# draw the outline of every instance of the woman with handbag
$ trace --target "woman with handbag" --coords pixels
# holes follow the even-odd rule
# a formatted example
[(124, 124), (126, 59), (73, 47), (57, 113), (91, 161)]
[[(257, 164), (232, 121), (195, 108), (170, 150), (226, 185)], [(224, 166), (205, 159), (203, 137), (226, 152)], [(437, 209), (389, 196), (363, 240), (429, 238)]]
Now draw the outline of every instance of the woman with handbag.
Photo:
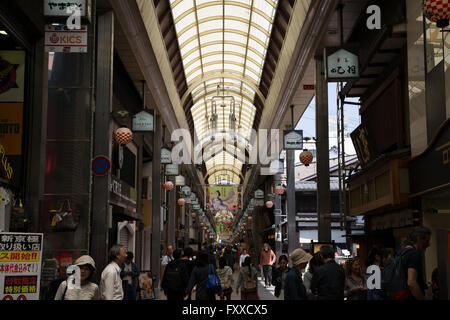
[(258, 292), (257, 279), (257, 271), (251, 264), (251, 257), (246, 257), (242, 266), (239, 272), (239, 276), (236, 291), (238, 295), (240, 287), (241, 289), (241, 300), (259, 300)]
[(231, 267), (225, 264), (227, 262), (225, 257), (220, 257), (219, 260), (219, 269), (216, 270), (218, 277), (219, 277), (222, 288), (222, 293), (220, 296), (221, 300), (224, 300), (226, 297), (226, 300), (231, 300), (232, 289), (231, 285), (233, 280), (232, 277), (233, 273)]
[(55, 300), (100, 300), (100, 294), (98, 285), (90, 281), (94, 277), (95, 267), (95, 263), (93, 259), (89, 255), (84, 255), (77, 259), (74, 265), (80, 267), (80, 288), (69, 288), (66, 280), (61, 283), (55, 296)]

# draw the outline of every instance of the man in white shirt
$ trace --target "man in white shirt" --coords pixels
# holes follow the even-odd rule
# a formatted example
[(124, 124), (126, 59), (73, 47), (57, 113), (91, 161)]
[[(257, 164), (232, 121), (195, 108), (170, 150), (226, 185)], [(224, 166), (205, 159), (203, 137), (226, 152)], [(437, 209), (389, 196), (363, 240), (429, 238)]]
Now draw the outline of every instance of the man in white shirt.
[(239, 266), (242, 267), (242, 265), (245, 260), (245, 258), (249, 256), (247, 253), (247, 250), (245, 249), (243, 249), (243, 251), (240, 257), (240, 259)]
[(173, 255), (173, 246), (171, 245), (170, 244), (167, 248), (167, 254), (163, 257), (162, 266), (165, 267), (172, 261), (174, 260)]
[(109, 256), (110, 264), (107, 265), (103, 271), (101, 277), (100, 285), (101, 299), (104, 300), (123, 300), (124, 295), (123, 290), (122, 284), (122, 280), (120, 276), (121, 268), (120, 266), (123, 264), (127, 256), (125, 247), (121, 245), (114, 245), (109, 252)]

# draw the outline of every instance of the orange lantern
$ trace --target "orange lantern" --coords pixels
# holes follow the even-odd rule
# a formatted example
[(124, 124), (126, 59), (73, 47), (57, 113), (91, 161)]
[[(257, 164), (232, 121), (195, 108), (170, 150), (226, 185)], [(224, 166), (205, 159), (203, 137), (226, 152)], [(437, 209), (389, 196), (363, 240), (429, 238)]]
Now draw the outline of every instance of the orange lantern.
[(251, 216), (249, 216), (248, 219), (249, 222), (253, 221), (253, 217)]
[(424, 0), (424, 13), (427, 18), (431, 21), (437, 23), (437, 28), (445, 28), (449, 26), (450, 14), (450, 0)]
[(133, 135), (131, 130), (125, 127), (124, 127), (117, 129), (115, 132), (114, 137), (117, 142), (122, 145), (125, 145), (131, 142), (133, 138)]
[(179, 200), (178, 198), (178, 205), (182, 206), (185, 205), (186, 202), (184, 198), (180, 198)]
[(200, 223), (200, 227), (204, 227), (206, 225), (203, 223), (204, 222)]
[(174, 186), (172, 182), (171, 181), (167, 181), (166, 183), (165, 181), (164, 188), (164, 189), (168, 191), (172, 190)]
[(266, 207), (269, 208), (269, 209), (273, 207), (273, 202), (271, 201), (267, 201), (266, 203)]
[(191, 215), (192, 218), (195, 218), (196, 217), (196, 213), (194, 212), (192, 212)]
[(305, 149), (300, 155), (300, 162), (306, 166), (310, 166), (308, 165), (311, 164), (313, 160), (313, 156), (311, 152)]

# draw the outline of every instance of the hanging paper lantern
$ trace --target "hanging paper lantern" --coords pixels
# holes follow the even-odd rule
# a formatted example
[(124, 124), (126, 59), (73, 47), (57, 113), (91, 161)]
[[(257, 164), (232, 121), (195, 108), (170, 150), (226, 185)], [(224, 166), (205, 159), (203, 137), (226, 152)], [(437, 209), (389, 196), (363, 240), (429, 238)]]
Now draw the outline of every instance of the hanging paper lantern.
[(192, 218), (195, 218), (196, 217), (196, 213), (194, 212), (192, 212), (191, 215)]
[(174, 186), (172, 182), (171, 181), (167, 181), (166, 183), (165, 181), (164, 188), (164, 189), (168, 191), (172, 190)]
[(205, 227), (202, 228), (206, 231), (207, 229), (206, 225)]
[(267, 209), (268, 208), (272, 208), (273, 206), (273, 202), (271, 201), (267, 201), (266, 204)]
[(244, 227), (248, 224), (245, 223), (243, 223), (243, 227)]
[(184, 198), (179, 198), (177, 202), (178, 204), (178, 205), (182, 206), (185, 205), (186, 202)]
[(253, 221), (253, 217), (251, 216), (249, 216), (248, 219), (249, 222)]
[(308, 165), (311, 164), (313, 160), (313, 156), (311, 152), (305, 149), (300, 155), (300, 162), (306, 166), (310, 166)]
[(204, 227), (206, 225), (203, 223), (204, 222), (200, 223), (200, 227)]
[(276, 186), (275, 190), (276, 194), (280, 195), (284, 194), (285, 190), (283, 186), (279, 185), (277, 186)]
[(431, 21), (437, 23), (437, 28), (445, 28), (449, 26), (450, 14), (450, 0), (424, 0), (424, 13), (427, 18)]
[(120, 144), (123, 145), (125, 145), (131, 142), (133, 138), (133, 134), (131, 130), (125, 127), (124, 127), (117, 129), (114, 136), (116, 141)]

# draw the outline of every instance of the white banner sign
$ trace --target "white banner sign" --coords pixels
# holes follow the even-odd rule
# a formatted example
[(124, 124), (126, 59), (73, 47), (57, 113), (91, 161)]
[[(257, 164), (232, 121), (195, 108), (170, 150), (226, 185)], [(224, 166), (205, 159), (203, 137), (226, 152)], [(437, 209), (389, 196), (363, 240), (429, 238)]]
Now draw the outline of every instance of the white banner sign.
[(43, 234), (21, 233), (0, 233), (0, 300), (39, 300), (39, 294), (43, 245)]
[(80, 30), (70, 30), (64, 26), (57, 26), (47, 25), (45, 29), (45, 52), (74, 53), (88, 53), (88, 31), (87, 26), (83, 25)]
[(86, 0), (44, 0), (44, 16), (57, 17), (55, 16), (62, 17), (67, 17), (71, 15), (71, 13), (67, 13), (67, 9), (73, 6), (77, 6), (80, 10), (81, 17), (85, 17), (86, 13)]

